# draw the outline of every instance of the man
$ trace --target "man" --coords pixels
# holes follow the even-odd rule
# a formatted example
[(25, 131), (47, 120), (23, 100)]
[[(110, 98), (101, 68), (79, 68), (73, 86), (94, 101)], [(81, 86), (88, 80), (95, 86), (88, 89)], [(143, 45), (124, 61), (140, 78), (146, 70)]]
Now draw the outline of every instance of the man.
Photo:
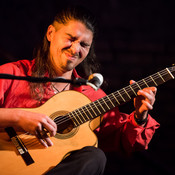
[[(38, 50), (35, 59), (31, 61), (23, 60), (14, 63), (10, 63), (0, 66), (0, 73), (5, 73), (23, 76), (48, 77), (62, 77), (66, 79), (73, 79), (80, 76), (76, 72), (77, 66), (83, 65), (83, 70), (87, 76), (94, 72), (96, 66), (95, 57), (93, 50), (93, 46), (95, 31), (95, 25), (93, 19), (88, 12), (80, 8), (67, 8), (57, 14), (52, 24), (48, 27), (41, 46)], [(68, 90), (76, 90), (88, 96), (91, 101), (94, 101), (107, 95), (100, 89), (96, 91), (87, 86), (75, 87), (68, 83), (48, 83), (42, 84), (29, 83), (25, 81), (9, 80), (1, 80), (0, 82), (0, 126), (1, 130), (8, 127), (13, 127), (17, 131), (24, 131), (36, 136), (45, 147), (52, 146), (53, 144), (48, 134), (42, 134), (44, 128), (48, 133), (49, 131), (51, 137), (55, 135), (58, 129), (56, 123), (48, 116), (44, 114), (40, 114), (19, 109), (17, 108), (31, 108), (40, 106), (43, 104), (55, 94)], [(148, 110), (152, 110), (155, 101), (156, 89), (155, 87), (149, 87), (138, 91), (138, 96), (134, 99), (135, 110), (132, 114), (128, 115), (119, 112), (118, 108), (115, 108), (104, 115), (103, 120), (100, 127), (95, 130), (96, 133), (99, 139), (99, 147), (105, 151), (115, 151), (120, 152), (124, 151), (129, 153), (135, 150), (143, 149), (147, 149), (149, 143), (156, 129), (159, 125), (155, 120), (148, 115)], [(102, 151), (98, 148), (91, 146), (87, 146), (73, 153), (65, 159), (47, 174), (103, 174), (106, 160)], [(133, 79), (130, 83), (134, 83)]]

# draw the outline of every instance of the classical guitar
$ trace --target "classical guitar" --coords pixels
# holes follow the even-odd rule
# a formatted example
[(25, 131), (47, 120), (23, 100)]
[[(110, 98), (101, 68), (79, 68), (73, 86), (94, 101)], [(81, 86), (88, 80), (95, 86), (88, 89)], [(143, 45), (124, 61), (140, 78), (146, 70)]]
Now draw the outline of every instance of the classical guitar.
[[(46, 172), (51, 169), (67, 156), (71, 151), (80, 149), (86, 146), (97, 146), (97, 139), (95, 135), (92, 130), (93, 130), (97, 127), (101, 120), (99, 116), (101, 116), (105, 113), (113, 108), (129, 101), (137, 95), (137, 91), (146, 87), (157, 86), (166, 82), (171, 79), (174, 79), (175, 73), (175, 66), (168, 68), (164, 69), (133, 84), (112, 93), (96, 101), (92, 102), (84, 95), (78, 92), (74, 91), (65, 91), (58, 94), (54, 96), (50, 99), (43, 105), (37, 108), (33, 108), (21, 109), (23, 110), (41, 113), (43, 113), (49, 116), (57, 123), (58, 129), (56, 136), (51, 138), (53, 142), (53, 146), (46, 149), (41, 145), (35, 137), (26, 133), (21, 133), (17, 135), (13, 134), (9, 134), (8, 136), (6, 132), (0, 132), (0, 174), (5, 175), (27, 175), (36, 174), (40, 175)], [(28, 152), (30, 161), (28, 164), (24, 161), (27, 157), (22, 157), (23, 152)], [(11, 139), (8, 139), (10, 135)]]

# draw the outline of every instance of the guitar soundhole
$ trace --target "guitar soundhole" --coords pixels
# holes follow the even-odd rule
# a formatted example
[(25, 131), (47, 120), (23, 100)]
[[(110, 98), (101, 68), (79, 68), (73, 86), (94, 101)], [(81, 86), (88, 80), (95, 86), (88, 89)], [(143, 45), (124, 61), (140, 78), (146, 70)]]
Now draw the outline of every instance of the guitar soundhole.
[(68, 111), (57, 111), (53, 113), (49, 116), (57, 125), (57, 132), (55, 136), (55, 138), (62, 139), (67, 139), (72, 137), (78, 132), (79, 128), (80, 127), (75, 127), (73, 119), (72, 119), (67, 115)]
[(74, 127), (73, 121), (67, 116), (58, 116), (60, 117), (56, 117), (54, 120), (57, 125), (57, 133), (61, 134), (65, 134), (71, 132)]

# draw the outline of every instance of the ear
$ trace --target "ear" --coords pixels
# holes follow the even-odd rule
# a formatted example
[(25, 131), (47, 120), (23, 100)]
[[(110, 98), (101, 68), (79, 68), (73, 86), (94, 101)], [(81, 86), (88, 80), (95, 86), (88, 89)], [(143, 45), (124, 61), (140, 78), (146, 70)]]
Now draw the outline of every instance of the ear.
[(53, 37), (55, 31), (55, 27), (53, 25), (49, 25), (49, 26), (46, 33), (47, 39), (49, 41), (51, 41)]

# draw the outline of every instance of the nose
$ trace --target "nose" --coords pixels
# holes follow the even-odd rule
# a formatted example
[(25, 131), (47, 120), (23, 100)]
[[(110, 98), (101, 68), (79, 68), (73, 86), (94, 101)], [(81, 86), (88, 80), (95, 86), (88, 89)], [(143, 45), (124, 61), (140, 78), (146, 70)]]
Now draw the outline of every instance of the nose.
[(76, 42), (73, 42), (71, 46), (72, 53), (75, 54), (79, 53), (81, 48), (80, 43)]

